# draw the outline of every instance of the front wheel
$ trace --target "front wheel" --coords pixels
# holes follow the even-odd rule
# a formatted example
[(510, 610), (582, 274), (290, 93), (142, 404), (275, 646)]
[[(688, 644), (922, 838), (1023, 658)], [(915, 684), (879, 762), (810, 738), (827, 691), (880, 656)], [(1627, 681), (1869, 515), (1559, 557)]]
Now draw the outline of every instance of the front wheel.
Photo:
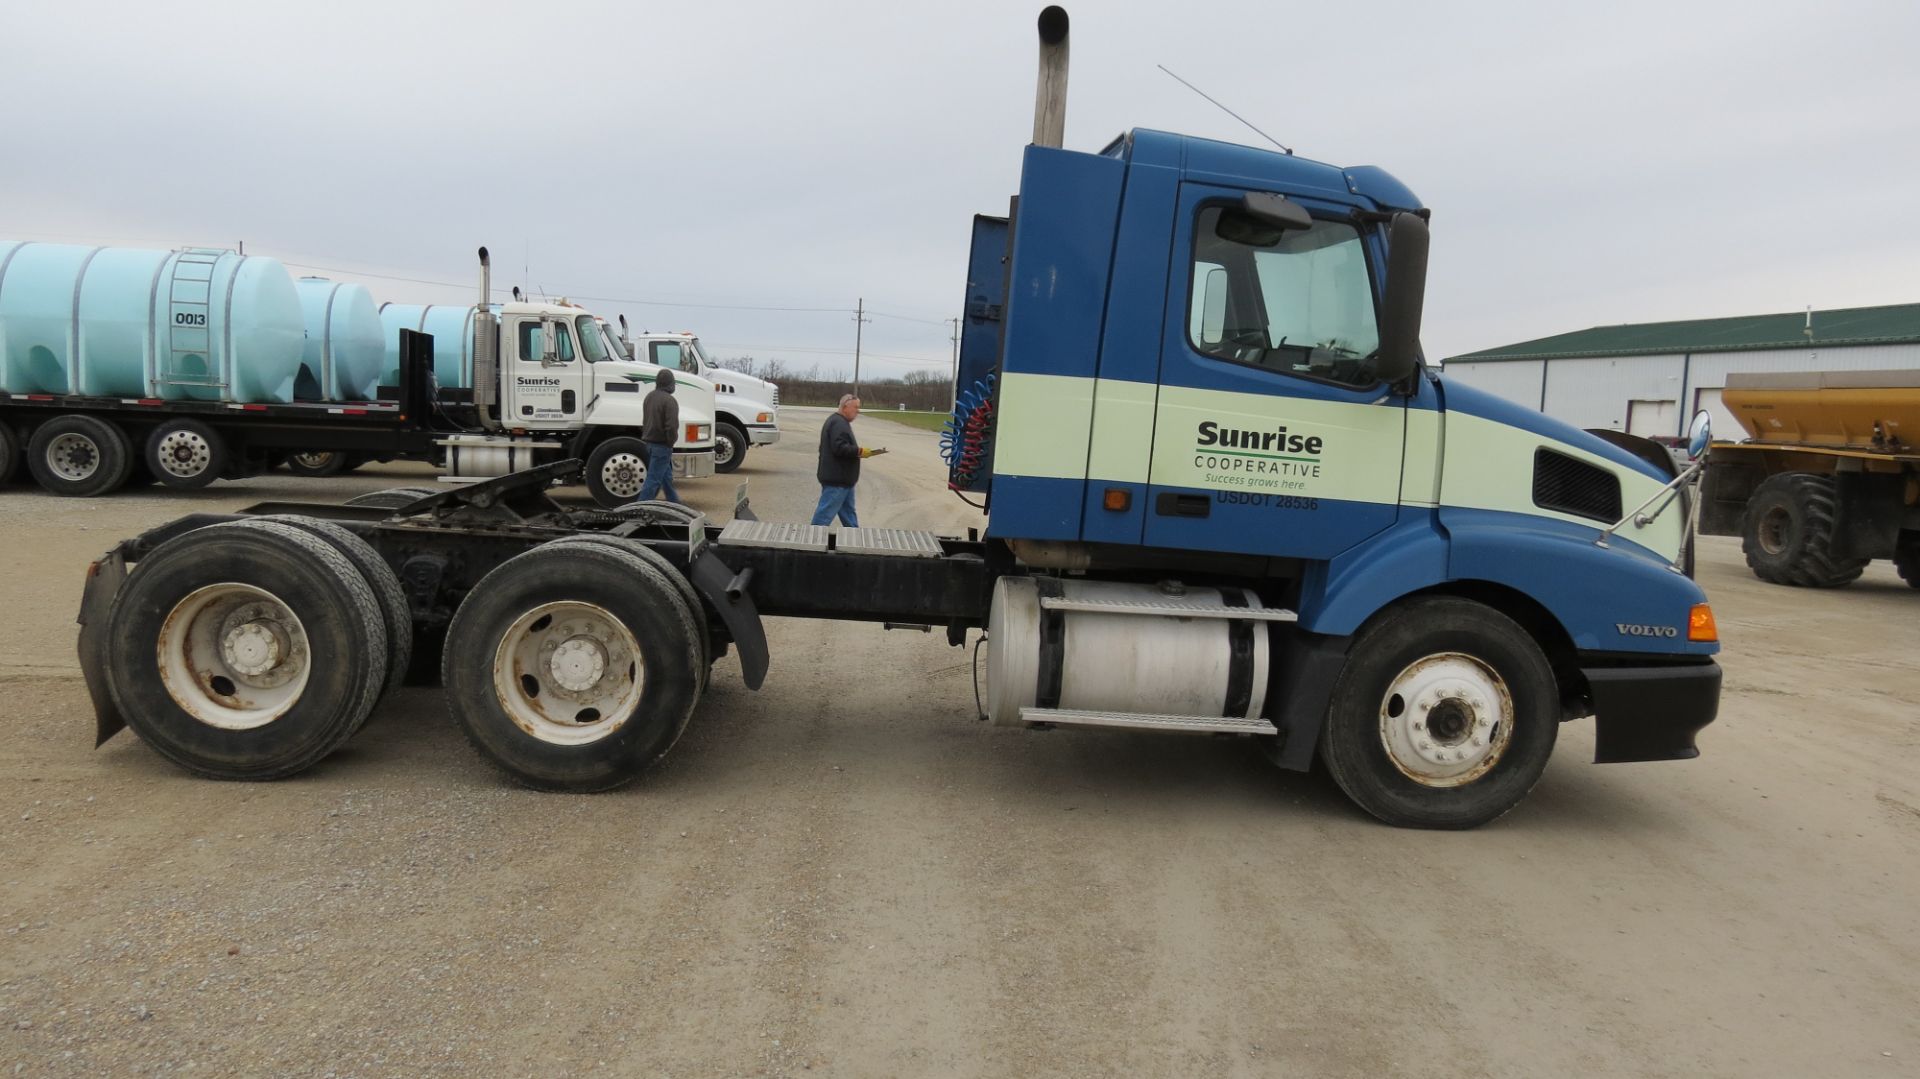
[(748, 453), (750, 442), (744, 431), (736, 425), (723, 421), (716, 424), (714, 430), (714, 465), (717, 473), (730, 473), (741, 467)]
[(330, 477), (350, 471), (361, 463), (349, 454), (339, 451), (309, 451), (290, 454), (286, 460), (286, 470), (297, 475), (312, 477)]
[(616, 437), (604, 441), (590, 453), (585, 468), (585, 482), (595, 502), (604, 508), (613, 508), (635, 500), (645, 484), (646, 475), (647, 445), (639, 439), (630, 437)]
[(1518, 804), (1539, 779), (1553, 750), (1559, 722), (1558, 687), (1550, 665), (1529, 634), (1510, 618), (1482, 604), (1454, 597), (1432, 597), (1412, 601), (1379, 617), (1358, 635), (1334, 690), (1319, 752), (1335, 780), (1357, 805), (1387, 823), (1403, 827), (1463, 829), (1491, 822)]

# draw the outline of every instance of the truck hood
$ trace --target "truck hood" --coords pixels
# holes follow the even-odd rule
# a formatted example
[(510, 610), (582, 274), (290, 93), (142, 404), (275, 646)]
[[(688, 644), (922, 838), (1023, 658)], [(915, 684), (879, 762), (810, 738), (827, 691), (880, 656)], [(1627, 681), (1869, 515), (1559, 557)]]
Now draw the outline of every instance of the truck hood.
[(1664, 485), (1668, 480), (1651, 465), (1623, 449), (1571, 425), (1473, 387), (1445, 380), (1442, 375), (1442, 398), (1446, 412), (1474, 416), (1532, 433), (1576, 448), (1642, 474)]

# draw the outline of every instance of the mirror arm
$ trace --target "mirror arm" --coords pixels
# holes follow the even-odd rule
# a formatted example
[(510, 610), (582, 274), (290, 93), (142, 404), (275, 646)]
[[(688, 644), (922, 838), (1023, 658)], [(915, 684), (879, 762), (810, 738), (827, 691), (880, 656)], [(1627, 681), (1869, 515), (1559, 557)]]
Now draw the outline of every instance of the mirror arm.
[[(1620, 529), (1630, 522), (1638, 528), (1643, 528), (1649, 525), (1665, 512), (1682, 487), (1691, 482), (1704, 468), (1706, 461), (1704, 456), (1691, 464), (1640, 505), (1612, 524), (1601, 530), (1594, 544), (1602, 548), (1609, 548), (1608, 540)], [(1699, 501), (1695, 500), (1696, 515)], [(1656, 502), (1661, 504), (1654, 509)]]

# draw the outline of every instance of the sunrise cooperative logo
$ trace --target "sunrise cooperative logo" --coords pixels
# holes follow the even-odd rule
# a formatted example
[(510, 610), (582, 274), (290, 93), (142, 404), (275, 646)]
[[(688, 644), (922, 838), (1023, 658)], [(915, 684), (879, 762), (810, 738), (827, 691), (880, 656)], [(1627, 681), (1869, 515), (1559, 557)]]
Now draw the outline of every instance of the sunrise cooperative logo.
[(1318, 478), (1320, 471), (1324, 441), (1322, 436), (1292, 432), (1285, 424), (1269, 428), (1223, 427), (1219, 422), (1208, 420), (1197, 424), (1194, 466), (1212, 471)]

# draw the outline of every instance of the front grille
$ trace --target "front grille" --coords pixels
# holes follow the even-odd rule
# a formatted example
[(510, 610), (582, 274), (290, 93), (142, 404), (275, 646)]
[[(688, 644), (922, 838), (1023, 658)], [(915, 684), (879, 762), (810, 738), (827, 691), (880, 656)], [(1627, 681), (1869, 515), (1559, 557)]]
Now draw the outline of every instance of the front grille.
[(780, 393), (778, 387), (774, 386), (772, 393), (772, 405), (777, 408), (779, 403)]
[(1540, 508), (1612, 523), (1622, 516), (1619, 477), (1606, 469), (1542, 447), (1536, 451), (1532, 489), (1533, 503)]

